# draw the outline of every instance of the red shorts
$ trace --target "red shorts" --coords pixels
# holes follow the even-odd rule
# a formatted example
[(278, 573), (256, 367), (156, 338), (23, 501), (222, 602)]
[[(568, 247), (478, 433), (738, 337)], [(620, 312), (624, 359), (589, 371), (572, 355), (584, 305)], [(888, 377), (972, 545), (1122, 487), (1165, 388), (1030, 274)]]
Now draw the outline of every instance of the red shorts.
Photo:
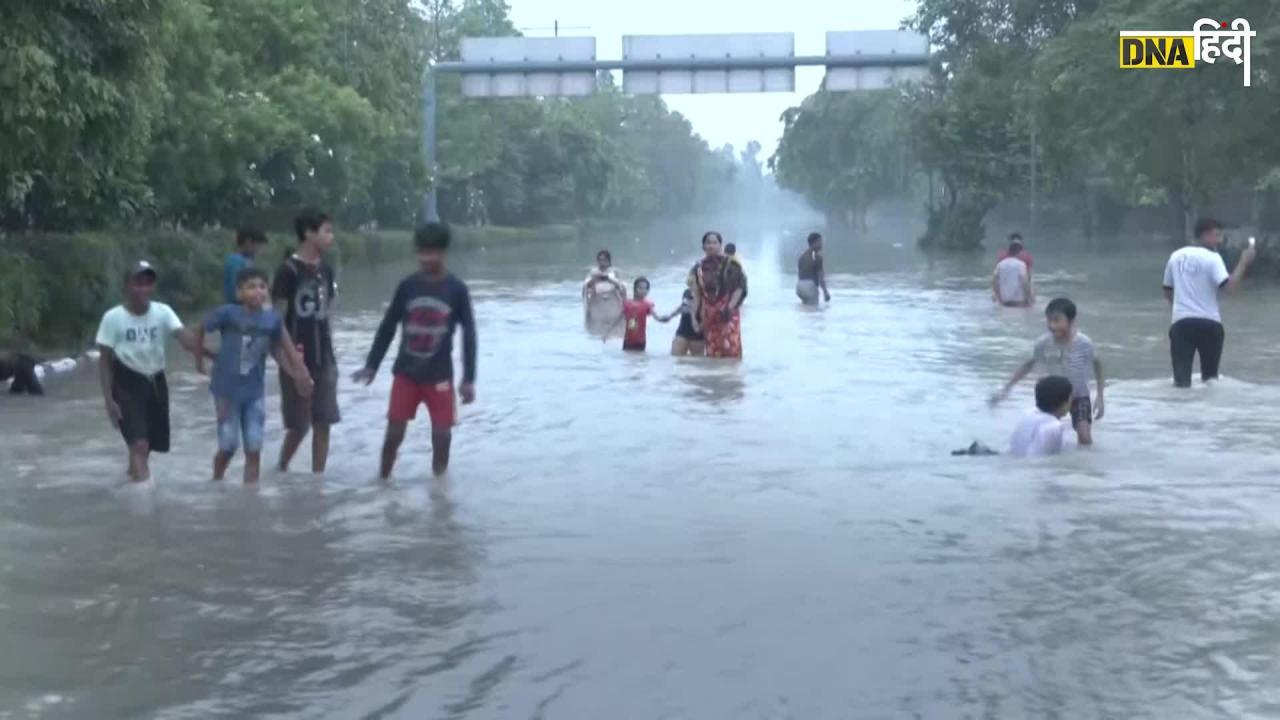
[(395, 375), (392, 385), (388, 418), (390, 422), (407, 422), (415, 419), (419, 404), (426, 404), (433, 429), (447, 429), (453, 427), (457, 419), (457, 404), (452, 382), (448, 381), (420, 384), (405, 376)]

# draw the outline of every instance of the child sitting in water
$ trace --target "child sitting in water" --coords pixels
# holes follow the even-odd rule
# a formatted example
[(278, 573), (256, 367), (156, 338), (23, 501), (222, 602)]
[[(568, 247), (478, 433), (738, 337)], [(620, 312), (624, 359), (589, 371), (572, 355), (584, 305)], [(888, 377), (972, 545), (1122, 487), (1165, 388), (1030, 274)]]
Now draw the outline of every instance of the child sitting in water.
[(625, 298), (626, 294), (625, 286), (620, 283), (617, 272), (612, 266), (611, 254), (609, 250), (603, 249), (597, 253), (596, 259), (597, 265), (590, 270), (583, 284), (583, 293), (585, 298), (592, 299), (597, 293), (597, 286), (602, 283), (610, 285), (619, 295)]
[(1062, 451), (1064, 430), (1061, 420), (1070, 411), (1072, 395), (1072, 382), (1066, 378), (1059, 376), (1049, 376), (1040, 380), (1035, 387), (1037, 411), (1023, 419), (1016, 428), (1011, 439), (1010, 453), (1015, 457), (1032, 457), (1058, 454)]
[(634, 299), (625, 301), (624, 306), (625, 332), (623, 346), (624, 351), (644, 352), (646, 345), (647, 319), (651, 316), (664, 324), (681, 312), (680, 308), (667, 315), (657, 315), (653, 302), (647, 299), (650, 288), (649, 281), (643, 277), (635, 279), (633, 288), (634, 292)]
[[(1045, 312), (1049, 332), (1041, 337), (1035, 344), (1032, 356), (1021, 365), (1006, 386), (991, 399), (993, 405), (1007, 397), (1011, 389), (1037, 366), (1046, 374), (1064, 376), (1072, 382), (1073, 390), (1070, 413), (1080, 446), (1092, 445), (1091, 429), (1094, 419), (1101, 420), (1105, 413), (1103, 371), (1092, 342), (1085, 334), (1078, 332), (1076, 322), (1077, 306), (1068, 298), (1056, 298), (1049, 303)], [(1090, 380), (1097, 382), (1096, 406), (1090, 399)]]

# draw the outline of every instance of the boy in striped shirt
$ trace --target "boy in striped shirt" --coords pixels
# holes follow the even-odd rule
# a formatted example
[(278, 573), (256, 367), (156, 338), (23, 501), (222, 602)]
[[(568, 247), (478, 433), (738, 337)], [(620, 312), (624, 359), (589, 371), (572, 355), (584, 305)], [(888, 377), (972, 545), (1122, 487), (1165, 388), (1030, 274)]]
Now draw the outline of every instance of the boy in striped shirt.
[[(1020, 366), (1006, 386), (991, 400), (993, 405), (1006, 398), (1015, 385), (1038, 367), (1044, 375), (1057, 375), (1070, 379), (1073, 391), (1070, 409), (1072, 425), (1078, 435), (1078, 444), (1085, 447), (1092, 444), (1092, 422), (1103, 418), (1105, 411), (1103, 370), (1091, 340), (1076, 328), (1077, 307), (1068, 298), (1056, 298), (1049, 303), (1045, 312), (1049, 332), (1040, 338), (1035, 344), (1032, 357)], [(1090, 401), (1090, 380), (1097, 383), (1096, 403)]]

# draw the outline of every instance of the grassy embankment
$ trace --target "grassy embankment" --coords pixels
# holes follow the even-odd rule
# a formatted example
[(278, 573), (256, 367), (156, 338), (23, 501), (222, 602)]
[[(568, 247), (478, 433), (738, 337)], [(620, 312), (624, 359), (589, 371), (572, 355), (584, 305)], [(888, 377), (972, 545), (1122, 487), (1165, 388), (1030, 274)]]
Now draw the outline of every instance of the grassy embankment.
[[(220, 300), (223, 260), (232, 247), (232, 231), (226, 229), (197, 233), (158, 230), (135, 233), (30, 234), (0, 235), (0, 350), (77, 352), (87, 347), (101, 314), (120, 299), (123, 273), (129, 264), (143, 258), (156, 265), (160, 276), (159, 295), (181, 312), (213, 306)], [(331, 262), (338, 266), (363, 264), (373, 266), (402, 259), (411, 253), (411, 234), (407, 231), (383, 231), (371, 233), (339, 233)], [(461, 249), (535, 243), (571, 242), (583, 238), (584, 228), (574, 225), (528, 229), (489, 227), (456, 227), (455, 246)], [(295, 243), (290, 235), (273, 232), (271, 248), (259, 264), (272, 269)]]

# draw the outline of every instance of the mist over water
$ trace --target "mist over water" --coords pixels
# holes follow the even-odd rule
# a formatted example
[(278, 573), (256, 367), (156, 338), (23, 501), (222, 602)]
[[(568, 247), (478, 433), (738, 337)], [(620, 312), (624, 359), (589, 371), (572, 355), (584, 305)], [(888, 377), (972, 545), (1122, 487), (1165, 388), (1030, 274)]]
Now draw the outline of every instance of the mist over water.
[[(154, 461), (156, 481), (137, 487), (123, 483), (121, 443), (105, 421), (91, 371), (51, 382), (47, 399), (7, 398), (0, 420), (0, 529), (0, 718), (665, 718), (1266, 717), (1279, 715), (1275, 547), (1280, 539), (1277, 350), (1276, 289), (1254, 287), (1224, 304), (1228, 340), (1222, 382), (1180, 393), (1169, 382), (1166, 308), (1159, 289), (1164, 250), (1064, 254), (1032, 245), (1041, 301), (1070, 295), (1111, 379), (1095, 450), (1035, 461), (948, 456), (975, 439), (1002, 448), (1019, 417), (1032, 408), (1030, 380), (994, 412), (984, 404), (1044, 332), (1042, 312), (993, 308), (988, 291), (990, 256), (925, 260), (908, 237), (830, 243), (831, 305), (802, 309), (793, 294), (794, 265), (808, 227), (757, 222), (719, 228), (738, 246), (750, 278), (741, 364), (672, 359), (663, 353), (676, 326), (650, 323), (648, 355), (632, 355), (584, 336), (578, 284), (597, 247), (609, 247), (625, 280), (647, 274), (660, 313), (677, 306), (702, 225), (596, 239), (579, 247), (474, 250), (453, 259), (471, 286), (480, 327), (479, 402), (463, 410), (448, 482), (430, 483), (426, 420), (413, 424), (390, 488), (374, 480), (391, 377), (388, 361), (371, 389), (342, 382), (342, 413), (326, 478), (266, 473), (260, 487), (208, 480), (215, 422), (205, 382), (175, 350), (170, 357), (175, 451)], [(408, 266), (344, 273), (335, 340), (344, 376), (361, 366), (386, 300)], [(268, 459), (281, 440), (275, 382), (269, 382)]]

